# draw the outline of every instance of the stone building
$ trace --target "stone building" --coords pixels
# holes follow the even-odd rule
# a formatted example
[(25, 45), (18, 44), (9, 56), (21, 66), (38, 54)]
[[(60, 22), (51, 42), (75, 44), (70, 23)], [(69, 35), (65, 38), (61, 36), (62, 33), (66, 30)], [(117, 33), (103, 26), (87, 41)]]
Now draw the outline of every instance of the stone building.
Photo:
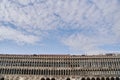
[(120, 80), (120, 55), (111, 54), (103, 55), (10, 55), (0, 54), (0, 80)]

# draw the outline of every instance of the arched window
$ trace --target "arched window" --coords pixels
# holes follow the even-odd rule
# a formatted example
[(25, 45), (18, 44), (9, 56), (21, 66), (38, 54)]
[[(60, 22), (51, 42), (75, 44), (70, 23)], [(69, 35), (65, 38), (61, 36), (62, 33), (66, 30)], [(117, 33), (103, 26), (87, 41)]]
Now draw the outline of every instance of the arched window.
[(43, 70), (41, 70), (41, 75), (43, 75)]
[(62, 71), (64, 71), (63, 75), (65, 75), (65, 70)]
[(7, 74), (8, 70), (9, 69), (5, 69), (5, 74)]
[(31, 74), (31, 70), (29, 68), (28, 73), (29, 74)]
[(2, 69), (0, 69), (0, 75), (2, 73)]
[(23, 69), (23, 71), (24, 73), (22, 74), (27, 74), (27, 70), (25, 69)]
[(58, 70), (55, 70), (56, 74), (57, 76), (58, 74)]
[(58, 75), (62, 75), (60, 73), (60, 70), (58, 70)]
[(1, 72), (2, 72), (3, 75), (5, 70), (4, 68), (3, 68)]
[(48, 75), (48, 69), (45, 69), (45, 75)]
[(32, 75), (34, 75), (34, 69), (31, 70)]
[(71, 74), (69, 69), (68, 71), (68, 75), (70, 75)]
[(51, 71), (51, 75), (53, 75), (54, 71), (52, 69)]
[[(22, 69), (20, 69), (19, 74), (22, 74)], [(10, 71), (11, 73), (11, 70)]]
[(61, 71), (61, 75), (65, 75), (63, 74), (64, 72), (62, 69)]
[(66, 75), (68, 75), (69, 71), (67, 69), (66, 71)]
[(48, 74), (50, 75), (51, 70), (48, 70)]

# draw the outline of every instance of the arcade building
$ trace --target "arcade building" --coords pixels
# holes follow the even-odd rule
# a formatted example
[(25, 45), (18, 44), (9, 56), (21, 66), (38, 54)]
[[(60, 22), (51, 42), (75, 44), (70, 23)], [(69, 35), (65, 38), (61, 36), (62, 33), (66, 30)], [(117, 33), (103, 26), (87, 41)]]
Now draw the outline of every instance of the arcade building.
[(0, 54), (0, 80), (120, 80), (120, 54), (115, 54), (97, 55), (16, 55)]

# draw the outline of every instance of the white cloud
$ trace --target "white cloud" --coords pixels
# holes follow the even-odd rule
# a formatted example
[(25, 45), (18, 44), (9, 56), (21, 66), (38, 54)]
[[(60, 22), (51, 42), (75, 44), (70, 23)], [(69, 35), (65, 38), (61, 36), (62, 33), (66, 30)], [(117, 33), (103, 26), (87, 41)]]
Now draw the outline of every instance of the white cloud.
[(119, 14), (118, 12), (116, 15), (113, 16), (115, 17), (114, 19), (114, 23), (112, 29), (112, 30), (116, 37), (118, 37), (120, 40), (120, 12), (119, 10)]
[(100, 49), (100, 47), (104, 45), (113, 44), (117, 43), (116, 40), (117, 39), (112, 36), (106, 35), (108, 36), (104, 35), (106, 36), (101, 35), (103, 36), (97, 36), (99, 37), (95, 36), (87, 36), (77, 33), (79, 34), (74, 34), (70, 36), (63, 39), (62, 40), (62, 41), (65, 45), (70, 47), (72, 49), (79, 51), (92, 52), (92, 53), (95, 52), (105, 52), (104, 49)]
[[(0, 20), (4, 21), (8, 21), (14, 24), (15, 24), (20, 27), (27, 30), (27, 29), (36, 30), (40, 29), (43, 30), (49, 30), (57, 28), (59, 25), (63, 28), (67, 25), (71, 24), (72, 25), (77, 24), (81, 25), (82, 23), (82, 26), (77, 26), (80, 27), (85, 26), (85, 27), (91, 24), (96, 22), (97, 20), (98, 22), (101, 15), (99, 12), (99, 10), (96, 10), (96, 6), (93, 4), (92, 6), (89, 2), (88, 4), (88, 0), (80, 0), (82, 1), (76, 0), (77, 1), (71, 0), (72, 1), (67, 0), (61, 1), (63, 0), (49, 0), (44, 2), (46, 3), (42, 3), (41, 0), (40, 0), (38, 4), (37, 1), (30, 2), (32, 1), (28, 0), (25, 0), (24, 2), (21, 0), (15, 0), (7, 1), (9, 0), (5, 0), (1, 2), (0, 11), (1, 17), (0, 15)], [(84, 17), (88, 18), (86, 19), (88, 20), (84, 20), (83, 16)], [(95, 22), (91, 22), (90, 18)], [(93, 12), (95, 13), (91, 13), (91, 11)], [(33, 5), (29, 4), (32, 3)], [(89, 22), (88, 23), (88, 24), (85, 23)], [(73, 26), (76, 27), (76, 26), (77, 25)], [(24, 5), (26, 6), (23, 6)], [(84, 15), (85, 14), (87, 15)]]
[[(100, 47), (102, 46), (109, 45), (120, 44), (120, 40), (119, 42), (120, 36), (120, 15), (120, 7), (117, 0), (110, 0), (112, 1), (105, 0), (101, 1), (93, 0), (89, 0), (92, 1), (92, 5), (87, 8), (87, 10), (83, 7), (82, 11), (83, 10), (85, 10), (84, 12), (81, 17), (76, 18), (74, 18), (80, 20), (78, 21), (81, 25), (80, 24), (79, 28), (77, 26), (77, 30), (81, 28), (82, 31), (78, 31), (77, 33), (73, 33), (72, 35), (68, 35), (68, 37), (64, 37), (62, 40), (63, 43), (67, 46), (68, 46), (73, 49), (80, 51), (91, 52), (93, 55), (94, 53), (92, 52), (106, 52), (105, 50)], [(86, 6), (88, 5), (86, 4), (83, 5)], [(81, 18), (84, 17), (83, 19)], [(78, 10), (77, 12), (79, 12)], [(73, 26), (74, 28), (74, 25)]]
[[(22, 0), (18, 1), (10, 0), (12, 1), (5, 0), (4, 1), (0, 3), (1, 5), (0, 10), (1, 8), (0, 13), (1, 15), (0, 20), (3, 21), (7, 21), (12, 23), (26, 30), (39, 30), (37, 29), (43, 30), (47, 30), (52, 29), (55, 27), (53, 26), (48, 26), (53, 23), (54, 18), (51, 13), (51, 9), (50, 11), (47, 7), (46, 9), (47, 6), (44, 4), (41, 5), (41, 4), (34, 3), (34, 5), (26, 4), (31, 2), (29, 1), (31, 0), (27, 0), (23, 2)], [(27, 5), (25, 7), (20, 5), (25, 4)]]
[[(67, 35), (67, 37), (62, 39), (63, 43), (69, 47), (86, 51), (91, 50), (99, 50), (99, 46), (109, 44), (120, 43), (119, 41), (120, 33), (120, 4), (118, 0), (100, 0), (102, 1), (94, 0), (2, 0), (0, 4), (0, 22), (2, 26), (4, 26), (2, 22), (8, 22), (14, 25), (15, 25), (16, 28), (12, 29), (10, 25), (8, 25), (11, 32), (11, 36), (14, 34), (12, 33), (17, 33), (20, 35), (19, 38), (22, 37), (22, 39), (20, 42), (33, 43), (34, 43), (39, 40), (38, 39), (37, 37), (42, 37), (41, 33), (48, 33), (49, 31), (56, 30), (60, 28), (64, 30), (77, 30), (70, 34), (62, 34)], [(7, 31), (6, 30), (9, 28), (1, 27), (4, 29), (1, 29), (0, 35), (2, 35), (1, 40), (2, 38), (4, 39), (3, 35), (6, 35), (4, 31), (3, 30)], [(6, 36), (5, 39), (11, 39), (15, 40), (19, 37), (15, 37), (15, 34), (14, 37)], [(26, 34), (22, 33), (21, 30), (25, 30), (23, 31), (28, 34)], [(29, 33), (35, 34), (34, 35), (34, 36), (30, 34)], [(33, 40), (28, 41), (33, 38)], [(61, 34), (57, 35), (60, 36), (60, 35)]]
[(21, 43), (27, 43), (32, 44), (38, 41), (39, 39), (39, 38), (32, 35), (27, 35), (21, 32), (14, 29), (8, 27), (0, 26), (0, 40), (12, 40), (18, 43), (20, 42)]

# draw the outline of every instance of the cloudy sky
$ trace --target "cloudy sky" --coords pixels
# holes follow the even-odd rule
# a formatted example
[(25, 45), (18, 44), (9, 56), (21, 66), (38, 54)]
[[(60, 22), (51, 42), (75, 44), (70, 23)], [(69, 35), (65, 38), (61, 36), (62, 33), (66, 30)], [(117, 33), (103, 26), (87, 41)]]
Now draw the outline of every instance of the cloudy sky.
[(103, 53), (116, 52), (120, 52), (120, 0), (0, 0), (0, 53), (17, 54), (70, 54), (96, 54)]

